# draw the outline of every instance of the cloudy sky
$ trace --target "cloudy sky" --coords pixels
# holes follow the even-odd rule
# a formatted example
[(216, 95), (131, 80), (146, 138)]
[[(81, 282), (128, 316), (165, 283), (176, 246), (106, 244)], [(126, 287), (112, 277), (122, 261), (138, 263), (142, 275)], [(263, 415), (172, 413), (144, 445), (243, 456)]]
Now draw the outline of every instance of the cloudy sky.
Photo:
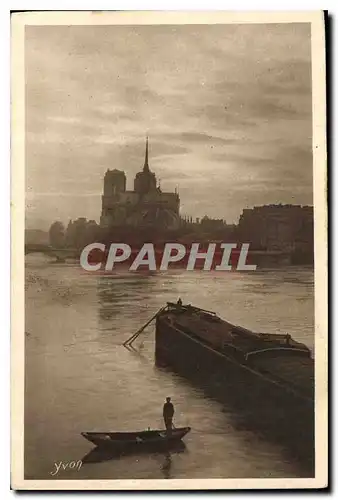
[(236, 222), (244, 208), (269, 203), (312, 204), (311, 79), (310, 26), (306, 24), (259, 25), (111, 26), (26, 26), (26, 221), (29, 228), (48, 228), (51, 222), (58, 219), (64, 222), (82, 216), (99, 221), (104, 172), (110, 167), (125, 170), (127, 177), (127, 188), (132, 189), (134, 176), (143, 166), (145, 137), (148, 132), (150, 144), (150, 166), (160, 180), (162, 191), (173, 191), (178, 186), (181, 199), (181, 213), (196, 217), (204, 216), (221, 217), (230, 222)]

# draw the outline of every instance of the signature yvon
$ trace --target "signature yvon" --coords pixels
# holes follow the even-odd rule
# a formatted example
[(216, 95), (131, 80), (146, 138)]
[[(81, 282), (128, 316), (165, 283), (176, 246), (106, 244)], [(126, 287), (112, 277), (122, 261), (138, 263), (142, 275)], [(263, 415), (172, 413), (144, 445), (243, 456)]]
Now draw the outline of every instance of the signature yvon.
[(80, 470), (83, 461), (79, 460), (78, 461), (64, 462), (62, 461), (53, 463), (55, 468), (49, 473), (53, 476), (57, 475), (58, 474), (60, 470), (65, 470), (69, 469), (76, 470)]

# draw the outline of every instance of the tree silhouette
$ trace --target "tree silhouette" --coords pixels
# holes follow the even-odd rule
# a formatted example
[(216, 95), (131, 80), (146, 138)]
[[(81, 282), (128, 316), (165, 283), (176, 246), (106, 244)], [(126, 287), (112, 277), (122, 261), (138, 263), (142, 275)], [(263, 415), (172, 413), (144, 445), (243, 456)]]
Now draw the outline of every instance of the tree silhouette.
[(58, 221), (55, 221), (51, 226), (49, 230), (49, 237), (50, 245), (56, 248), (61, 248), (64, 246), (65, 242), (65, 229), (63, 223)]

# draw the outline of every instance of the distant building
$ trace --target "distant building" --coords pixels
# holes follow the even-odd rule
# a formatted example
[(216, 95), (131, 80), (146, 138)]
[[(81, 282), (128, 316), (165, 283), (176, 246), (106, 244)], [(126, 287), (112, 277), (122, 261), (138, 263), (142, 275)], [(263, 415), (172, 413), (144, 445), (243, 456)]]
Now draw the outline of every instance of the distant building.
[(155, 173), (150, 171), (148, 160), (148, 137), (146, 143), (145, 159), (143, 169), (136, 174), (134, 181), (134, 190), (129, 192), (126, 188), (126, 177), (125, 172), (117, 169), (111, 170), (107, 170), (104, 177), (104, 190), (102, 198), (102, 209), (100, 223), (101, 227), (107, 228), (117, 226), (130, 226), (139, 227), (146, 226), (159, 227), (167, 229), (177, 229), (180, 223), (179, 208), (180, 210), (180, 201), (178, 193), (166, 192), (162, 192), (160, 188), (157, 184)]
[(223, 230), (226, 226), (226, 222), (222, 219), (216, 219), (210, 218), (207, 216), (205, 216), (201, 219), (200, 224), (202, 229), (206, 231), (211, 231)]
[(237, 225), (233, 224), (227, 224), (226, 220), (222, 219), (214, 219), (207, 216), (200, 218), (193, 219), (191, 216), (185, 216), (181, 218), (181, 226), (182, 230), (181, 241), (183, 241), (182, 236), (185, 234), (184, 241), (216, 241), (229, 242), (233, 243), (237, 241)]
[(283, 250), (292, 251), (296, 250), (307, 251), (313, 251), (313, 206), (287, 205), (278, 204), (280, 205), (268, 205), (255, 207), (251, 209), (244, 209), (239, 221), (238, 231), (241, 242), (249, 242), (252, 248), (271, 250)]

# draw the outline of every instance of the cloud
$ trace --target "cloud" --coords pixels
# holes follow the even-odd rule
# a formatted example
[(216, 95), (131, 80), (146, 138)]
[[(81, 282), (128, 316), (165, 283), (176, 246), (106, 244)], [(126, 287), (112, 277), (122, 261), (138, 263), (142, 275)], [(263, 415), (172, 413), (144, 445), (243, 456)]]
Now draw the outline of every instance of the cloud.
[(244, 207), (271, 202), (312, 203), (311, 49), (310, 25), (296, 23), (292, 24), (247, 25), (121, 26), (30, 26), (26, 28), (26, 190), (34, 195), (34, 210), (27, 209), (27, 219), (34, 226), (34, 220), (48, 224), (58, 216), (65, 220), (81, 216), (99, 220), (103, 175), (107, 168), (118, 168), (126, 171), (130, 189), (137, 171), (143, 167), (145, 135), (150, 135), (150, 163), (166, 192), (180, 186), (182, 208), (188, 215), (223, 217), (230, 221), (236, 221)]

